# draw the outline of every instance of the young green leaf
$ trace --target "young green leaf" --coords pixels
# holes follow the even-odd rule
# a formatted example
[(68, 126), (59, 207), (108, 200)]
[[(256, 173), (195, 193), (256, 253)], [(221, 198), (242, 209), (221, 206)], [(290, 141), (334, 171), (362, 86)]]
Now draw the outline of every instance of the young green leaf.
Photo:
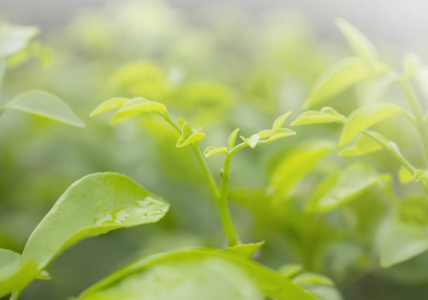
[(223, 153), (227, 154), (228, 152), (228, 151), (227, 147), (207, 147), (204, 152), (204, 156), (208, 158), (214, 155), (218, 154)]
[(277, 271), (280, 273), (285, 277), (289, 279), (293, 278), (295, 276), (303, 270), (303, 266), (299, 264), (288, 264), (283, 266)]
[[(381, 149), (382, 149), (382, 146), (377, 142), (368, 136), (364, 135), (361, 135), (358, 139), (355, 145), (355, 146), (350, 147), (342, 150), (340, 153), (341, 156), (358, 156), (367, 154), (372, 153)], [(379, 136), (381, 136), (375, 132), (371, 133)]]
[(345, 20), (341, 18), (337, 18), (335, 23), (349, 43), (355, 54), (359, 56), (364, 59), (371, 64), (376, 64), (378, 61), (378, 57), (376, 49), (365, 35), (355, 27)]
[(5, 296), (13, 292), (17, 292), (30, 283), (37, 274), (37, 265), (32, 261), (28, 261), (27, 263), (23, 264), (21, 260), (21, 255), (10, 250), (4, 249), (0, 249), (0, 297)]
[(386, 235), (382, 243), (380, 253), (380, 263), (382, 267), (386, 268), (410, 259), (428, 250), (428, 237), (422, 228), (403, 223), (395, 223)]
[(330, 107), (326, 107), (319, 111), (307, 111), (298, 116), (292, 123), (291, 126), (293, 126), (315, 124), (336, 123), (340, 123), (344, 124), (346, 122), (346, 118)]
[(128, 299), (135, 297), (143, 298), (147, 297), (154, 300), (161, 299), (193, 300), (200, 299), (263, 299), (264, 296), (280, 300), (316, 300), (313, 296), (279, 274), (247, 258), (240, 253), (228, 250), (202, 249), (190, 249), (155, 255), (136, 262), (115, 273), (88, 289), (80, 295), (80, 300), (86, 300)]
[(229, 135), (228, 140), (228, 146), (229, 150), (233, 149), (235, 144), (236, 139), (240, 129), (238, 128), (236, 129)]
[(311, 171), (317, 163), (334, 149), (334, 144), (326, 141), (316, 141), (307, 143), (292, 152), (287, 154), (282, 161), (279, 162), (270, 177), (269, 183), (269, 189), (274, 196), (274, 202), (277, 203), (284, 201), (285, 197), (297, 183)]
[(398, 177), (401, 183), (407, 183), (413, 180), (414, 180), (414, 178), (413, 174), (409, 172), (409, 170), (403, 167), (401, 167), (399, 171)]
[(382, 121), (390, 118), (395, 115), (404, 113), (403, 109), (399, 107), (392, 104), (386, 103), (375, 103), (368, 106), (362, 107), (354, 111), (349, 117), (348, 121), (343, 128), (340, 140), (340, 145), (342, 146), (352, 139), (355, 136), (365, 130)]
[(193, 133), (193, 131), (187, 122), (184, 122), (182, 126), (182, 133), (178, 141), (177, 142), (176, 147), (181, 148), (189, 145), (193, 143), (197, 143), (202, 139), (205, 137), (205, 133), (201, 132), (199, 132)]
[(5, 107), (7, 109), (12, 109), (26, 112), (71, 125), (79, 127), (84, 127), (85, 125), (83, 121), (69, 108), (67, 104), (57, 97), (44, 91), (32, 91), (20, 95), (11, 100)]
[(305, 101), (308, 106), (312, 107), (320, 104), (358, 83), (371, 78), (386, 71), (384, 67), (380, 66), (375, 70), (371, 69), (364, 60), (360, 58), (353, 57), (351, 58), (347, 58), (333, 65), (326, 70), (315, 83), (313, 88), (308, 97)]
[(106, 101), (101, 104), (93, 111), (92, 111), (90, 115), (91, 117), (104, 112), (112, 110), (118, 108), (122, 107), (123, 105), (129, 101), (129, 99), (127, 98), (113, 98)]
[(4, 57), (8, 57), (15, 54), (24, 49), (27, 45), (34, 37), (38, 35), (39, 31), (38, 27), (28, 26), (20, 26), (8, 24), (0, 24), (0, 58)]
[(85, 177), (73, 183), (59, 199), (31, 235), (24, 249), (22, 256), (24, 261), (31, 260), (36, 262), (39, 270), (43, 270), (53, 259), (66, 249), (84, 238), (95, 236), (120, 228), (156, 222), (164, 216), (169, 207), (164, 201), (144, 189), (128, 177), (115, 173), (96, 173)]
[(241, 244), (226, 248), (222, 251), (232, 251), (232, 252), (241, 254), (246, 257), (249, 258), (250, 258), (263, 246), (265, 242), (263, 240), (262, 242), (256, 243), (245, 244)]
[(315, 191), (313, 197), (306, 207), (310, 211), (315, 211), (322, 212), (329, 211), (346, 204), (352, 201), (371, 187), (378, 183), (385, 178), (385, 175), (378, 174), (370, 168), (364, 165), (358, 164), (354, 164), (349, 167), (338, 175), (334, 175), (329, 178), (327, 178), (325, 182), (320, 184), (318, 188)]
[(145, 113), (160, 113), (166, 116), (168, 115), (167, 108), (162, 103), (151, 101), (141, 97), (137, 98), (134, 98), (128, 101), (120, 107), (119, 111), (115, 115), (109, 123), (113, 125), (131, 118), (137, 115)]
[(272, 135), (266, 140), (262, 141), (264, 144), (268, 144), (276, 140), (290, 136), (296, 135), (296, 132), (287, 128), (279, 128), (281, 129), (276, 129)]
[(301, 274), (300, 274), (293, 278), (293, 282), (300, 285), (311, 284), (326, 285), (333, 286), (334, 284), (332, 280), (322, 275), (314, 273), (306, 272)]
[(282, 127), (284, 123), (290, 115), (292, 112), (290, 111), (278, 117), (274, 122), (272, 128), (273, 131), (275, 131), (282, 128)]

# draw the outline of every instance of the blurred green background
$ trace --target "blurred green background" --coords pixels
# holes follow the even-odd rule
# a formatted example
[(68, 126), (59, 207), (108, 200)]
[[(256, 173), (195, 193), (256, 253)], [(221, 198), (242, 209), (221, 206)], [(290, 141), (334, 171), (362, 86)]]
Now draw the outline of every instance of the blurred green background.
[[(122, 172), (171, 203), (171, 210), (160, 223), (117, 231), (78, 244), (56, 260), (49, 269), (54, 279), (50, 281), (36, 281), (23, 293), (22, 299), (62, 299), (76, 294), (113, 271), (141, 256), (184, 246), (223, 246), (223, 236), (215, 208), (189, 149), (175, 149), (177, 135), (157, 119), (141, 118), (110, 127), (106, 117), (88, 118), (89, 113), (102, 101), (117, 96), (132, 97), (141, 96), (165, 103), (174, 117), (184, 117), (196, 128), (203, 128), (207, 135), (201, 146), (223, 146), (229, 133), (238, 127), (247, 135), (271, 126), (272, 121), (282, 113), (292, 110), (295, 118), (302, 110), (301, 103), (316, 78), (333, 62), (348, 55), (349, 51), (334, 24), (334, 16), (345, 17), (366, 32), (380, 50), (384, 60), (400, 68), (402, 55), (408, 50), (417, 51), (424, 59), (428, 48), (421, 35), (428, 25), (421, 14), (428, 9), (424, 1), (392, 1), (368, 2), (308, 1), (304, 6), (297, 1), (221, 1), (217, 3), (190, 1), (74, 1), (25, 1), (3, 0), (0, 4), (0, 20), (21, 24), (38, 25), (43, 29), (40, 40), (53, 51), (53, 62), (45, 67), (33, 59), (7, 73), (0, 102), (4, 103), (19, 93), (33, 89), (47, 90), (63, 98), (87, 124), (86, 129), (78, 129), (14, 111), (5, 111), (0, 120), (0, 247), (21, 251), (29, 235), (53, 204), (72, 182), (90, 173), (105, 171)], [(308, 175), (295, 183), (287, 194), (287, 202), (278, 209), (269, 201), (272, 176), (284, 160), (302, 151), (326, 149), (337, 141), (340, 128), (330, 124), (324, 127), (298, 128), (298, 136), (271, 145), (240, 153), (232, 163), (232, 211), (237, 229), (245, 242), (267, 241), (257, 260), (273, 268), (289, 263), (301, 263), (308, 270), (325, 274), (334, 280), (347, 300), (428, 299), (427, 253), (384, 271), (378, 267), (376, 239), (389, 208), (375, 190), (367, 191), (358, 202), (325, 214), (306, 213), (302, 208), (321, 181), (357, 161), (364, 161), (379, 170), (396, 175), (397, 163), (382, 153), (363, 158), (342, 158), (335, 152), (327, 152)], [(422, 165), (423, 157), (417, 143), (417, 135), (406, 122), (389, 123), (380, 127), (386, 135), (393, 138), (413, 163)], [(328, 103), (346, 115), (356, 107), (355, 91), (347, 91)], [(396, 187), (401, 196), (418, 192), (417, 183)], [(207, 160), (217, 177), (221, 162), (220, 157)], [(400, 93), (392, 89), (387, 96), (400, 102)], [(397, 15), (407, 16), (401, 20), (393, 19)]]

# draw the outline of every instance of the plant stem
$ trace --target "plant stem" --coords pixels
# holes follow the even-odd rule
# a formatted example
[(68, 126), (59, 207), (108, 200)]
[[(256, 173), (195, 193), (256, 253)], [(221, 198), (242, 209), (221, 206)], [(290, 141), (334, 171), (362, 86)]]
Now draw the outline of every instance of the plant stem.
[[(227, 200), (229, 188), (229, 177), (230, 179), (229, 170), (230, 162), (233, 154), (229, 152), (226, 156), (223, 168), (223, 172), (221, 178), (221, 190), (219, 191), (211, 172), (210, 171), (204, 158), (198, 147), (198, 144), (191, 144), (191, 148), (197, 160), (214, 201), (217, 207), (225, 236), (229, 246), (233, 246), (239, 244), (239, 239), (233, 225), (227, 203)], [(167, 122), (181, 135), (181, 128), (167, 116), (162, 115)]]
[(415, 121), (416, 128), (420, 136), (422, 143), (425, 157), (425, 161), (428, 167), (428, 132), (424, 123), (424, 119), (422, 110), (413, 90), (409, 82), (404, 78), (399, 81), (399, 84), (415, 117)]

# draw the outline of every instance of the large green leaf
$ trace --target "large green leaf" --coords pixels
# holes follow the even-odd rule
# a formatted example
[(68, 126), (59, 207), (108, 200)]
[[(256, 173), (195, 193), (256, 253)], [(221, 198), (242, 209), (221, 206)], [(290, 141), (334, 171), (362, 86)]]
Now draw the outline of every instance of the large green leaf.
[(32, 91), (20, 95), (11, 100), (5, 107), (7, 109), (13, 109), (26, 112), (71, 125), (81, 127), (85, 126), (84, 122), (69, 108), (67, 104), (57, 97), (44, 91)]
[(128, 177), (115, 173), (96, 173), (85, 177), (73, 183), (55, 204), (31, 235), (23, 251), (23, 260), (31, 260), (36, 262), (39, 270), (43, 270), (57, 255), (72, 245), (85, 238), (102, 234), (118, 228), (127, 227), (156, 222), (164, 216), (168, 209), (169, 205), (144, 189)]
[(283, 276), (249, 259), (244, 255), (228, 250), (202, 249), (190, 249), (154, 255), (136, 262), (115, 273), (83, 292), (79, 299), (84, 300), (135, 299), (149, 299), (153, 300), (168, 299), (186, 300), (215, 299), (235, 300), (242, 299), (264, 299), (263, 296), (281, 300), (298, 300), (315, 299), (312, 295), (302, 289)]
[(353, 50), (355, 54), (366, 60), (368, 63), (374, 64), (378, 61), (378, 57), (377, 52), (375, 48), (365, 35), (355, 27), (345, 20), (341, 18), (338, 18), (335, 23), (341, 31), (347, 40)]
[(366, 166), (360, 164), (356, 164), (349, 167), (339, 174), (335, 174), (319, 185), (319, 187), (315, 190), (314, 195), (310, 202), (307, 205), (307, 209), (311, 211), (328, 211), (348, 203), (356, 198), (361, 194), (384, 178), (384, 177)]
[(0, 24), (0, 58), (10, 56), (15, 54), (24, 49), (27, 45), (39, 32), (38, 27), (28, 26), (20, 26), (8, 24)]
[(352, 139), (355, 136), (365, 130), (380, 122), (398, 114), (404, 113), (403, 109), (399, 107), (392, 104), (386, 103), (375, 103), (368, 106), (362, 107), (356, 110), (349, 116), (349, 120), (345, 125), (342, 132), (340, 141), (340, 145), (342, 146)]
[(326, 141), (313, 141), (305, 144), (292, 152), (287, 154), (282, 161), (279, 162), (270, 177), (270, 189), (274, 195), (274, 202), (278, 203), (284, 200), (285, 197), (298, 182), (311, 171), (316, 164), (324, 157), (331, 152), (334, 147), (334, 144)]
[(13, 292), (20, 290), (22, 287), (27, 285), (38, 273), (36, 264), (32, 261), (28, 261), (25, 265), (21, 263), (21, 255), (10, 250), (4, 249), (0, 249), (0, 297), (2, 297)]
[(380, 257), (380, 263), (382, 267), (388, 267), (406, 261), (428, 250), (428, 237), (422, 228), (403, 223), (395, 223), (385, 236), (381, 246)]
[(318, 105), (358, 83), (371, 78), (385, 71), (383, 67), (380, 66), (374, 71), (362, 58), (352, 57), (351, 58), (347, 58), (333, 65), (326, 70), (315, 83), (311, 93), (305, 101), (308, 106), (313, 106)]

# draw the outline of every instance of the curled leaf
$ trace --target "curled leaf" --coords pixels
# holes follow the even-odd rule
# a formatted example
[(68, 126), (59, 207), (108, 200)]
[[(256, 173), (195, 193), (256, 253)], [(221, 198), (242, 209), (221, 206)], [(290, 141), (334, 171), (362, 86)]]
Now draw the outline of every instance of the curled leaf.
[(229, 150), (233, 149), (233, 148), (235, 144), (236, 139), (240, 129), (238, 128), (236, 129), (229, 135), (228, 140), (228, 144)]
[(201, 132), (199, 132), (193, 133), (193, 131), (188, 124), (188, 123), (183, 121), (182, 129), (182, 133), (178, 141), (177, 142), (176, 147), (180, 148), (184, 147), (193, 143), (197, 143), (205, 137), (205, 133)]
[(141, 97), (137, 98), (134, 98), (128, 101), (122, 106), (121, 106), (119, 110), (115, 115), (109, 123), (113, 125), (131, 118), (137, 115), (145, 113), (160, 113), (167, 116), (168, 114), (167, 108), (162, 103), (151, 101)]
[(227, 154), (228, 152), (228, 151), (227, 147), (207, 147), (204, 152), (204, 156), (208, 158), (212, 156), (220, 153), (224, 153)]

